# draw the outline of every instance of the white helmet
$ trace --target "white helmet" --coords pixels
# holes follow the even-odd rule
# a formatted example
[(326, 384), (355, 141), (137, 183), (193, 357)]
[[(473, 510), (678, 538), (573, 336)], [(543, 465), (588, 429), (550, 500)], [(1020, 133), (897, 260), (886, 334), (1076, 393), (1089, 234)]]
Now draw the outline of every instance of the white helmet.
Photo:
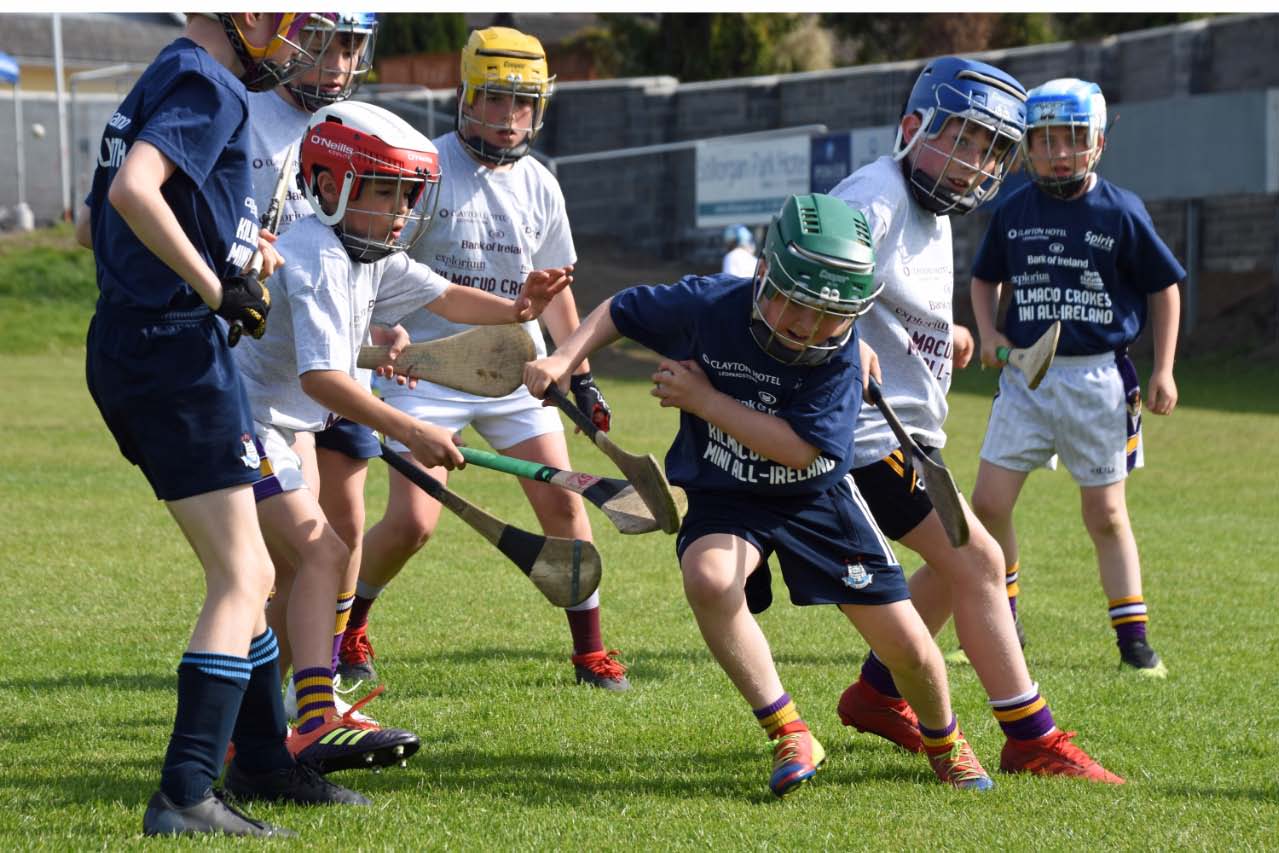
[[(368, 263), (410, 248), (428, 229), (437, 203), (441, 173), (436, 147), (422, 134), (393, 112), (367, 103), (346, 101), (321, 108), (311, 117), (301, 148), (300, 180), (304, 194), (321, 222), (335, 227), (352, 259)], [(319, 176), (328, 171), (338, 186), (338, 197), (326, 208), (319, 191)], [(362, 214), (363, 226), (346, 220), (351, 212)]]

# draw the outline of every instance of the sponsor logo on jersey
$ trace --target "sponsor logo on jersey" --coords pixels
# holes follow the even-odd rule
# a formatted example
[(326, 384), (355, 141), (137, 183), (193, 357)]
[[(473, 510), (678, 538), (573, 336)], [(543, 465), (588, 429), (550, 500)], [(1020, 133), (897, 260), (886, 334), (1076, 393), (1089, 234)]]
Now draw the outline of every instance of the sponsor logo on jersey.
[(1062, 239), (1067, 236), (1066, 229), (1062, 228), (1029, 227), (1020, 229), (1015, 227), (1009, 229), (1006, 237), (1010, 240), (1022, 239), (1030, 241), (1035, 240)]
[(767, 405), (773, 405), (777, 403), (777, 396), (765, 391), (759, 391), (758, 395), (761, 401)]
[(1107, 251), (1113, 250), (1115, 239), (1113, 236), (1086, 231), (1084, 235), (1084, 240), (1089, 246), (1100, 250)]
[(1056, 242), (1052, 242), (1048, 247), (1049, 251), (1055, 254), (1061, 254), (1065, 249), (1064, 243)]

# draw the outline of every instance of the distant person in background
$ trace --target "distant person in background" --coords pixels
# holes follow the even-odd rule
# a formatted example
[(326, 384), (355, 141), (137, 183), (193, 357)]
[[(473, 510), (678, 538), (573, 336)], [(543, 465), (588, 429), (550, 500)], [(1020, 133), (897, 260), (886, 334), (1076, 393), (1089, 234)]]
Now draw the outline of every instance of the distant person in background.
[[(1014, 193), (994, 215), (974, 263), (971, 297), (980, 334), (982, 364), (1002, 367), (998, 346), (1028, 347), (1058, 318), (1063, 322), (1056, 356), (1040, 388), (1031, 392), (1019, 370), (1003, 370), (986, 433), (972, 503), (977, 516), (1000, 544), (1004, 557), (1009, 603), (1015, 614), (1020, 566), (1012, 509), (1031, 470), (1055, 466), (1058, 453), (1080, 489), (1082, 517), (1093, 544), (1122, 667), (1152, 678), (1166, 678), (1166, 667), (1149, 643), (1139, 555), (1126, 508), (1125, 482), (1130, 471), (1143, 465), (1141, 435), (1141, 388), (1127, 349), (1151, 318), (1154, 335), (1154, 364), (1148, 386), (1149, 410), (1158, 415), (1172, 414), (1178, 398), (1173, 372), (1180, 308), (1177, 286), (1187, 273), (1155, 231), (1150, 217), (1138, 196), (1107, 181), (1095, 171), (1105, 145), (1106, 103), (1098, 84), (1067, 78), (1050, 81), (1028, 93), (1028, 131), (1021, 145), (1032, 185)], [(1001, 291), (1006, 283), (1015, 291), (1001, 333), (994, 324)], [(1050, 235), (1056, 248), (1042, 249)]]
[(750, 278), (754, 275), (757, 262), (754, 239), (749, 229), (743, 225), (733, 225), (726, 228), (723, 234), (723, 240), (726, 252), (723, 258), (721, 273), (743, 278)]

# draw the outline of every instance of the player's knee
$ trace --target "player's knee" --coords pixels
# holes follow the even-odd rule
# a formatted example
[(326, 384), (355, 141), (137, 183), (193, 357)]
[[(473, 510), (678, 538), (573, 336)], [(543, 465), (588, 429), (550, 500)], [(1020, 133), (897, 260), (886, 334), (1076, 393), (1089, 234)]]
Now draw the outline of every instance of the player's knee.
[(1098, 506), (1085, 506), (1083, 512), (1083, 520), (1086, 528), (1093, 538), (1116, 538), (1124, 534), (1129, 525), (1126, 509), (1122, 505), (1107, 504)]
[(333, 528), (348, 550), (353, 550), (359, 543), (363, 533), (365, 519), (362, 513), (357, 517), (351, 514), (337, 519), (330, 519)]
[(683, 582), (686, 597), (692, 607), (715, 606), (735, 594), (744, 596), (744, 592), (736, 582), (734, 572), (716, 571), (713, 567), (702, 565), (694, 565), (683, 568)]
[(1005, 505), (1005, 502), (990, 492), (978, 490), (973, 493), (970, 499), (970, 504), (974, 514), (985, 524), (1002, 519), (1011, 514), (1011, 508)]
[(918, 631), (905, 632), (898, 638), (881, 644), (874, 649), (876, 655), (893, 673), (903, 675), (915, 679), (931, 670), (934, 664), (935, 644), (921, 623)]

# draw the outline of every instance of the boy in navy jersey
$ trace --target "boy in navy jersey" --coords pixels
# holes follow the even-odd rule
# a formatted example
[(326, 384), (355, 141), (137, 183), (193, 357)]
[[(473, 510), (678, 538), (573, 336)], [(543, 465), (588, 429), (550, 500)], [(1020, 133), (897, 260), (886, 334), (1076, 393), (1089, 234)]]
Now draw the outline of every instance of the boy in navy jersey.
[[(1179, 315), (1178, 283), (1187, 272), (1160, 239), (1140, 198), (1095, 173), (1105, 142), (1106, 106), (1098, 85), (1068, 77), (1051, 81), (1029, 92), (1023, 153), (1033, 183), (1012, 194), (994, 214), (973, 266), (972, 301), (980, 333), (982, 363), (999, 367), (998, 346), (1024, 347), (1033, 343), (1055, 320), (1063, 323), (1056, 357), (1041, 385), (1032, 393), (1019, 370), (1003, 370), (985, 438), (972, 503), (974, 511), (999, 542), (1005, 558), (1010, 606), (1017, 608), (1019, 552), (1012, 516), (1015, 502), (1030, 470), (1054, 466), (1058, 454), (1080, 487), (1083, 520), (1094, 545), (1123, 667), (1157, 679), (1167, 676), (1165, 666), (1149, 644), (1138, 554), (1126, 509), (1125, 480), (1131, 470), (1142, 465), (1140, 386), (1126, 348), (1138, 337), (1150, 315), (1154, 328), (1154, 364), (1148, 388), (1149, 410), (1158, 415), (1170, 414), (1178, 401), (1173, 371)], [(1004, 283), (1014, 288), (1002, 332), (996, 331), (996, 310)]]
[(869, 362), (861, 358), (853, 321), (869, 309), (876, 294), (870, 230), (863, 215), (827, 195), (789, 197), (770, 227), (754, 279), (690, 276), (669, 287), (630, 287), (599, 306), (553, 355), (525, 367), (526, 386), (538, 397), (554, 382), (564, 384), (577, 364), (594, 350), (624, 335), (662, 354), (652, 393), (663, 405), (681, 408), (680, 430), (665, 460), (668, 478), (688, 492), (689, 508), (676, 541), (686, 595), (708, 647), (775, 744), (770, 789), (780, 798), (813, 775), (826, 755), (780, 682), (767, 640), (747, 607), (746, 580), (775, 553), (794, 604), (837, 604), (892, 672), (917, 710), (929, 760), (940, 779), (958, 787), (984, 790), (992, 784), (959, 730), (949, 702), (946, 674), (939, 650), (911, 603), (902, 570), (852, 481), (854, 426)]
[(255, 513), (251, 488), (260, 462), (244, 388), (232, 361), (224, 321), (238, 322), (255, 338), (264, 333), (270, 294), (247, 269), (255, 251), (262, 251), (266, 274), (282, 260), (260, 233), (248, 162), (247, 88), (270, 88), (307, 69), (315, 57), (298, 49), (297, 35), (313, 13), (192, 15), (183, 36), (159, 53), (107, 124), (78, 239), (95, 251), (100, 298), (88, 332), (86, 370), (89, 389), (125, 458), (139, 466), (197, 554), (204, 569), (207, 597), (178, 671), (178, 707), (159, 786), (142, 819), (146, 835), (208, 833), (263, 836), (292, 833), (250, 818), (224, 802), (212, 789), (234, 730), (241, 767), (261, 779), (261, 796), (303, 802), (359, 802), (362, 798), (297, 765), (286, 750), (275, 637), (266, 626), (262, 607), (274, 576)]

